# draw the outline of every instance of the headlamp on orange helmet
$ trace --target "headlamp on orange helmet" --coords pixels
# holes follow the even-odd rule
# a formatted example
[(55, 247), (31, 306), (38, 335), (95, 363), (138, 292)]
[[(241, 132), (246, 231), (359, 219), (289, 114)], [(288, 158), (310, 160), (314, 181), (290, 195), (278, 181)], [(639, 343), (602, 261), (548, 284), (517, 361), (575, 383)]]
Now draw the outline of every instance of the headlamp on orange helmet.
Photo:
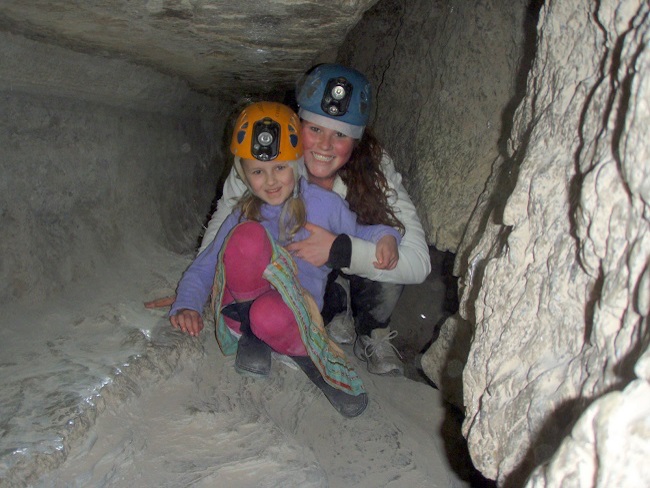
[(302, 142), (300, 136), (300, 124), (298, 116), (287, 106), (276, 102), (258, 102), (250, 105), (242, 110), (236, 122), (230, 147), (232, 154), (237, 157), (245, 159), (256, 159), (262, 161), (292, 161), (300, 159), (303, 154)]

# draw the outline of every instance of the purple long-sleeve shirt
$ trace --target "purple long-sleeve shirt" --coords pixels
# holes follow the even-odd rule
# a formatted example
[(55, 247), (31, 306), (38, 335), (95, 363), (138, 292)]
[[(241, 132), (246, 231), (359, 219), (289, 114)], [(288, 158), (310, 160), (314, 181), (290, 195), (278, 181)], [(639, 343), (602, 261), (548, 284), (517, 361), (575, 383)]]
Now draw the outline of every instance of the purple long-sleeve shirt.
[[(357, 223), (356, 214), (349, 209), (347, 203), (340, 196), (301, 179), (300, 183), (301, 195), (304, 201), (307, 215), (307, 221), (324, 228), (335, 234), (346, 234), (376, 243), (384, 236), (391, 235), (395, 237), (399, 246), (401, 235), (395, 228), (384, 225), (363, 225)], [(181, 309), (190, 309), (201, 313), (211, 293), (218, 256), (225, 239), (232, 229), (239, 223), (240, 212), (236, 211), (228, 216), (220, 228), (213, 242), (199, 254), (183, 275), (177, 288), (177, 296), (169, 315), (173, 315)], [(317, 267), (299, 258), (294, 257), (297, 265), (299, 282), (311, 293), (320, 310), (322, 309), (327, 276), (331, 270), (326, 266)], [(261, 223), (275, 239), (279, 240), (279, 219), (282, 207), (264, 204), (261, 209)], [(309, 236), (308, 232), (302, 227), (294, 237), (293, 242), (301, 241)]]

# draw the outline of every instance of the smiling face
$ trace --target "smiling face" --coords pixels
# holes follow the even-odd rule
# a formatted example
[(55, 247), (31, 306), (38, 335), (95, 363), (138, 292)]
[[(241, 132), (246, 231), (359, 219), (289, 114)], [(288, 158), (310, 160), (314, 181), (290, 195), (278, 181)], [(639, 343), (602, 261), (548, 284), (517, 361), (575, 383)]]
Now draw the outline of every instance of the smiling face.
[(261, 199), (266, 203), (272, 205), (281, 205), (292, 196), (294, 187), (296, 183), (293, 169), (290, 163), (284, 161), (278, 162), (264, 162), (254, 159), (242, 159), (241, 164), (244, 175), (254, 195)]
[(342, 133), (305, 120), (302, 124), (301, 132), (304, 150), (304, 159), (310, 181), (326, 189), (331, 190), (338, 170), (348, 162), (357, 140)]

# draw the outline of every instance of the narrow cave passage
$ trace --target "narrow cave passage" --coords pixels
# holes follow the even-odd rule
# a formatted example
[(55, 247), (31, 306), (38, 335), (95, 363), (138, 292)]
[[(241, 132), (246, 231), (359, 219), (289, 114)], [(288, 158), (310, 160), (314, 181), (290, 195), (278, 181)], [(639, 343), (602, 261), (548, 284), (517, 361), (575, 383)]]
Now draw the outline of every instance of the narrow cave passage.
[[(133, 456), (146, 465), (162, 454), (145, 449), (145, 443), (172, 444), (149, 431), (162, 432), (169, 410), (149, 414), (152, 389), (168, 392), (164, 401), (195, 414), (175, 418), (204, 430), (204, 422), (223, 416), (223, 428), (236, 444), (253, 417), (259, 425), (258, 439), (240, 454), (244, 461), (255, 451), (280, 443), (280, 453), (268, 455), (262, 462), (278, 471), (275, 480), (313, 479), (316, 487), (338, 461), (314, 460), (311, 453), (287, 465), (286, 456), (296, 457), (300, 444), (279, 441), (289, 431), (309, 444), (316, 433), (296, 432), (291, 418), (277, 417), (258, 396), (275, 398), (270, 405), (285, 399), (288, 386), (298, 381), (299, 397), (282, 409), (297, 414), (308, 408), (329, 415), (328, 404), (314, 401), (314, 390), (291, 370), (280, 366), (274, 381), (258, 386), (234, 377), (228, 362), (215, 372), (219, 356), (210, 333), (195, 341), (172, 331), (162, 310), (145, 310), (143, 301), (173, 293), (178, 278), (195, 252), (195, 244), (223, 164), (223, 135), (232, 106), (221, 106), (206, 97), (178, 86), (175, 81), (124, 62), (106, 61), (3, 33), (5, 46), (33, 60), (27, 73), (21, 71), (3, 97), (3, 147), (8, 148), (3, 181), (5, 199), (3, 203), (3, 304), (3, 444), (7, 456), (3, 476), (12, 486), (41, 479), (42, 486), (77, 484), (89, 479), (110, 487), (132, 476), (125, 456)], [(189, 374), (206, 367), (222, 380), (218, 396), (201, 375)], [(55, 76), (46, 60), (56, 56), (61, 65), (77, 67), (69, 77)], [(194, 432), (181, 426), (168, 431), (169, 436), (189, 436), (184, 442), (191, 445)], [(126, 425), (140, 418), (145, 430), (124, 432), (111, 422)], [(120, 94), (96, 85), (98, 79), (122, 85)], [(175, 481), (180, 483), (199, 475), (191, 469)], [(145, 94), (133, 94), (140, 83), (153, 87)], [(57, 79), (44, 89), (37, 79)], [(396, 467), (387, 467), (381, 476), (394, 475)], [(117, 445), (106, 438), (108, 431), (117, 435)], [(193, 383), (189, 391), (178, 383), (184, 379)], [(213, 466), (210, 479), (225, 469)], [(253, 395), (252, 404), (237, 399)], [(349, 468), (341, 477), (356, 476)], [(327, 448), (311, 444), (312, 451)], [(235, 410), (224, 405), (234, 402)], [(94, 90), (80, 89), (91, 84)]]
[[(422, 297), (446, 292), (438, 278), (406, 290), (393, 326), (400, 328), (401, 342), (397, 343), (407, 364), (407, 377), (420, 380), (417, 385), (405, 378), (383, 382), (367, 378), (375, 393), (375, 413), (349, 435), (368, 437), (360, 458), (346, 469), (327, 453), (340, 440), (330, 432), (325, 443), (313, 443), (321, 433), (304, 420), (295, 425), (305, 410), (339, 423), (315, 389), (280, 362), (273, 380), (265, 384), (253, 384), (233, 374), (231, 363), (221, 358), (210, 332), (197, 341), (172, 331), (162, 310), (145, 310), (143, 301), (173, 293), (178, 279), (196, 251), (196, 241), (224, 164), (223, 138), (233, 105), (220, 105), (155, 72), (118, 61), (109, 62), (5, 33), (5, 47), (33, 60), (2, 96), (3, 112), (8, 114), (2, 129), (3, 147), (7, 148), (3, 184), (3, 325), (2, 330), (3, 448), (7, 455), (2, 475), (12, 486), (28, 482), (50, 487), (86, 483), (114, 486), (142, 472), (130, 472), (129, 456), (151, 466), (148, 477), (162, 470), (154, 463), (172, 443), (160, 436), (168, 422), (179, 424), (167, 432), (175, 445), (194, 446), (196, 430), (216, 421), (237, 445), (252, 419), (259, 425), (257, 439), (239, 454), (244, 460), (278, 442), (283, 448), (266, 456), (261, 463), (290, 485), (304, 478), (319, 486), (337, 470), (340, 484), (373, 467), (374, 453), (391, 444), (377, 478), (405, 475), (391, 457), (407, 454), (400, 445), (411, 445), (425, 405), (437, 412), (427, 428), (429, 447), (415, 454), (417, 478), (437, 477), (432, 468), (460, 484), (468, 472), (455, 473), (439, 430), (446, 414), (443, 404), (415, 364), (443, 313), (440, 302)], [(212, 466), (206, 457), (199, 473), (191, 468), (168, 486), (199, 476), (224, 476), (224, 466)], [(394, 411), (407, 436), (392, 445)], [(55, 56), (63, 67), (76, 66), (74, 73), (54, 72), (46, 60)], [(413, 412), (400, 412), (399, 399), (414, 396)], [(440, 253), (439, 269), (450, 268), (451, 253)], [(100, 79), (122, 89), (118, 94), (95, 83)], [(149, 411), (167, 401), (175, 410)], [(134, 93), (141, 83), (152, 87), (147, 93)], [(286, 396), (293, 384), (298, 384), (297, 398)], [(421, 461), (433, 453), (437, 459), (428, 467)], [(45, 88), (37, 82), (40, 78), (56, 80)], [(152, 397), (154, 391), (166, 392), (167, 398)], [(381, 438), (373, 441), (377, 421)], [(292, 442), (280, 441), (287, 435), (298, 438)], [(204, 379), (203, 370), (215, 375)]]
[[(0, 484), (11, 486), (208, 486), (227, 481), (228, 486), (524, 486), (552, 486), (551, 479), (570, 479), (578, 465), (592, 478), (605, 469), (614, 480), (643, 478), (641, 463), (621, 472), (617, 449), (603, 442), (580, 442), (611, 433), (608, 416), (621, 423), (620, 443), (643, 455), (648, 446), (641, 399), (647, 392), (648, 301), (642, 292), (648, 283), (647, 141), (647, 35), (650, 16), (646, 2), (477, 1), (470, 4), (449, 1), (357, 0), (250, 16), (236, 2), (217, 10), (212, 2), (153, 2), (91, 16), (93, 6), (46, 0), (26, 4), (10, 1), (0, 6), (0, 294), (2, 313), (0, 332)], [(277, 357), (269, 382), (241, 378), (217, 348), (211, 329), (195, 340), (171, 330), (164, 309), (145, 310), (142, 302), (171, 294), (193, 256), (228, 163), (228, 125), (242, 98), (283, 97), (295, 74), (314, 62), (330, 60), (352, 65), (367, 73), (377, 91), (373, 130), (395, 160), (427, 235), (434, 271), (423, 284), (407, 286), (392, 323), (407, 370), (404, 378), (376, 378), (355, 362), (372, 398), (367, 414), (353, 421), (340, 419), (305, 376)], [(308, 25), (318, 42), (294, 34)], [(259, 83), (278, 92), (251, 93)], [(178, 48), (199, 45), (191, 54)], [(224, 83), (219, 92), (208, 79)], [(191, 70), (178, 60), (192, 59)]]

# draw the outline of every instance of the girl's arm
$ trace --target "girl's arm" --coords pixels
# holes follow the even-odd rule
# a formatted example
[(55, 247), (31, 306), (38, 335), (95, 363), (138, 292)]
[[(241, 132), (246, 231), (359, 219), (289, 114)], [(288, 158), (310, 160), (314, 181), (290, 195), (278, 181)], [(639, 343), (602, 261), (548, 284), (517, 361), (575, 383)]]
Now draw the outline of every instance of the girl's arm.
[(231, 213), (221, 226), (216, 236), (206, 249), (198, 255), (184, 273), (177, 287), (176, 299), (169, 312), (169, 316), (175, 315), (182, 309), (193, 310), (201, 314), (206, 303), (211, 293), (214, 280), (216, 266), (220, 250), (227, 235), (237, 223), (238, 217)]
[(232, 211), (239, 198), (245, 193), (246, 187), (237, 175), (236, 170), (232, 168), (224, 184), (222, 195), (217, 204), (217, 208), (210, 220), (204, 234), (201, 245), (199, 249), (199, 253), (206, 249), (214, 239), (222, 224)]
[[(350, 265), (352, 252), (350, 236), (358, 237), (362, 242), (369, 244), (372, 253), (371, 266), (380, 268), (393, 269), (398, 257), (397, 246), (403, 237), (395, 228), (385, 225), (363, 225), (358, 223), (356, 214), (350, 210), (347, 202), (336, 192), (329, 191), (312, 184), (304, 186), (303, 195), (307, 209), (307, 222), (304, 227), (308, 234), (307, 238), (290, 243), (287, 248), (291, 253), (317, 267), (327, 264), (336, 269), (341, 269)], [(376, 245), (384, 236), (392, 236), (394, 244), (389, 261), (381, 263)], [(388, 258), (387, 248), (383, 247), (382, 258)]]

